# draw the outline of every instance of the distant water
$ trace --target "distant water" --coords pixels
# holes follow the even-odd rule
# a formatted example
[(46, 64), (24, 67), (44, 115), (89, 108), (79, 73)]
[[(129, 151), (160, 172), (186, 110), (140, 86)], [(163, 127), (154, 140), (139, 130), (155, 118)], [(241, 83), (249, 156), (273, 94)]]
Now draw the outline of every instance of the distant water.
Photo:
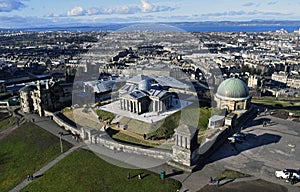
[[(298, 30), (300, 27), (299, 25), (254, 25), (250, 26), (244, 25), (193, 25), (174, 25), (174, 27), (176, 27), (185, 31), (190, 32), (270, 32), (268, 31), (274, 32), (277, 30), (284, 29), (289, 32), (293, 32), (294, 30)], [(22, 32), (23, 31), (34, 31), (38, 32), (43, 31), (72, 31), (70, 32), (79, 31), (85, 32), (94, 31), (116, 31), (122, 29), (122, 28), (130, 26), (129, 24), (107, 24), (109, 25), (95, 26), (90, 26), (68, 27), (57, 27), (37, 28), (33, 28), (21, 29)]]
[(277, 30), (283, 29), (289, 32), (293, 32), (294, 30), (298, 30), (300, 27), (299, 25), (295, 26), (295, 25), (270, 25), (265, 25), (261, 26), (257, 25), (253, 26), (238, 26), (240, 25), (232, 26), (212, 25), (208, 26), (180, 26), (180, 28), (188, 32), (270, 32), (268, 31), (274, 32)]

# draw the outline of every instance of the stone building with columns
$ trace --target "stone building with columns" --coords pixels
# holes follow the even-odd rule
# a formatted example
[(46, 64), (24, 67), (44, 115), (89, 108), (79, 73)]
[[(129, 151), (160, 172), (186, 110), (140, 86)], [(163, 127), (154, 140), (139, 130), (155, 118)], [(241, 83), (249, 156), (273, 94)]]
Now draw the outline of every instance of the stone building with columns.
[(146, 92), (141, 90), (137, 90), (130, 93), (123, 95), (120, 99), (120, 109), (125, 110), (133, 113), (140, 114), (148, 112), (153, 112), (158, 113), (163, 112), (167, 110), (172, 107), (172, 94), (166, 91), (159, 91), (153, 90)]
[(198, 128), (186, 125), (180, 125), (176, 130), (174, 135), (175, 137), (175, 143), (173, 147), (172, 146), (173, 156), (173, 161), (179, 164), (190, 167), (191, 166), (195, 164), (199, 157), (198, 150), (199, 146), (198, 139), (198, 133), (199, 129)]
[(172, 105), (174, 94), (168, 91), (168, 88), (160, 85), (155, 81), (155, 79), (148, 76), (143, 75), (139, 75), (132, 78), (128, 80), (125, 86), (119, 91), (120, 109), (128, 111), (139, 115), (144, 113), (151, 112), (159, 114), (166, 111), (172, 107)]

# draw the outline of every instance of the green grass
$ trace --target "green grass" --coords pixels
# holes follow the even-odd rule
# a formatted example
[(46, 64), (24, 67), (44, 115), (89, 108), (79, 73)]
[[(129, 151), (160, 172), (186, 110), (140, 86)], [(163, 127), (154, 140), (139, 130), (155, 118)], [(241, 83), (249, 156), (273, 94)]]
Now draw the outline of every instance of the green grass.
[(252, 101), (251, 102), (255, 104), (263, 105), (269, 108), (278, 109), (283, 109), (289, 112), (292, 112), (296, 114), (296, 115), (300, 115), (300, 102), (287, 101), (283, 100), (275, 100), (275, 98), (262, 98), (260, 99), (252, 99)]
[(115, 140), (126, 143), (139, 145), (147, 147), (154, 147), (158, 145), (151, 143), (150, 143), (145, 140), (138, 139), (129, 135), (127, 135), (119, 131), (111, 129), (112, 128), (107, 128), (106, 131), (110, 136), (112, 138)]
[(149, 138), (155, 135), (158, 139), (162, 139), (169, 138), (174, 134), (174, 130), (179, 126), (181, 111), (179, 111), (167, 117), (159, 123), (160, 125), (154, 132), (147, 134), (147, 138)]
[(215, 178), (218, 179), (234, 179), (239, 178), (250, 177), (251, 175), (246, 174), (231, 170), (226, 170), (224, 171), (219, 175)]
[(96, 111), (97, 115), (101, 117), (103, 121), (108, 121), (110, 122), (114, 119), (115, 115), (115, 114), (102, 110), (97, 109)]
[[(46, 131), (31, 123), (25, 123), (1, 140), (0, 141), (0, 191), (7, 191), (21, 182), (25, 179), (28, 174), (32, 174), (39, 169), (44, 166), (60, 154), (60, 150), (59, 139)], [(70, 144), (64, 143), (64, 150), (68, 149)]]
[(9, 117), (9, 113), (7, 112), (2, 112), (1, 110), (0, 115), (0, 121), (8, 117)]
[(200, 109), (197, 105), (192, 105), (188, 107), (169, 116), (162, 121), (159, 128), (155, 131), (151, 133), (147, 134), (147, 137), (150, 137), (154, 135), (161, 139), (167, 137), (167, 138), (171, 137), (174, 133), (174, 129), (176, 129), (179, 125), (180, 124), (185, 124), (193, 126), (196, 126), (202, 131), (207, 129), (208, 121), (208, 120), (211, 115), (211, 108), (205, 107), (201, 107)]
[(72, 109), (68, 107), (66, 109), (65, 107), (62, 111), (63, 114), (68, 118), (74, 122), (75, 122), (75, 119), (73, 113), (73, 109)]
[[(35, 180), (21, 191), (66, 191), (79, 192), (88, 191), (115, 192), (113, 191), (131, 192), (138, 191), (151, 192), (155, 191), (160, 192), (173, 192), (181, 186), (180, 182), (169, 178), (163, 180), (159, 179), (159, 175), (146, 170), (121, 168), (106, 162), (91, 152), (86, 150), (81, 149), (73, 152), (50, 169), (41, 177)], [(143, 179), (139, 180), (137, 175), (142, 173)], [(132, 179), (127, 179), (128, 173), (131, 175)]]
[(0, 121), (0, 131), (4, 131), (3, 130), (8, 128), (12, 126), (17, 123), (18, 119), (18, 118), (11, 116), (13, 117), (9, 117), (4, 119)]
[(119, 122), (122, 125), (128, 125), (127, 130), (138, 134), (141, 135), (153, 132), (155, 131), (162, 125), (163, 121), (160, 121), (152, 123), (148, 123), (134, 119), (133, 119), (126, 117), (122, 117)]
[[(169, 116), (164, 119), (157, 122), (151, 124), (136, 120), (124, 117), (120, 120), (120, 124), (128, 125), (128, 130), (135, 133), (142, 135), (145, 133), (147, 136), (147, 138), (151, 138), (155, 136), (158, 139), (164, 139), (165, 137), (170, 138), (174, 133), (174, 131), (179, 125), (181, 123), (189, 125), (196, 126), (202, 131), (207, 130), (208, 120), (212, 113), (212, 109), (207, 107), (203, 107), (199, 108), (200, 107), (196, 105), (192, 105), (185, 108), (181, 111), (179, 111)], [(120, 137), (119, 139), (124, 139), (122, 138)]]

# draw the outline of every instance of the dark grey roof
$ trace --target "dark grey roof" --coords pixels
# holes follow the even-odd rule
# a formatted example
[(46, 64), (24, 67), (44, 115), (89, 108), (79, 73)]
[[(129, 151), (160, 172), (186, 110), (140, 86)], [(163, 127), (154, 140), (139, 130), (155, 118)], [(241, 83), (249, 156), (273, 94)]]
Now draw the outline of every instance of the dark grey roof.
[(163, 90), (155, 90), (151, 89), (149, 92), (150, 96), (161, 98), (167, 93), (169, 93), (167, 91)]
[(148, 95), (144, 92), (139, 90), (138, 91), (134, 91), (129, 94), (131, 96), (137, 99), (147, 96)]
[(145, 80), (149, 81), (153, 79), (153, 78), (150, 77), (145, 75), (139, 75), (135, 76), (127, 80), (127, 82), (134, 83), (134, 84), (138, 84), (142, 81)]
[(35, 90), (37, 90), (37, 87), (34, 85), (28, 85), (24, 87), (19, 90), (21, 92), (29, 92)]

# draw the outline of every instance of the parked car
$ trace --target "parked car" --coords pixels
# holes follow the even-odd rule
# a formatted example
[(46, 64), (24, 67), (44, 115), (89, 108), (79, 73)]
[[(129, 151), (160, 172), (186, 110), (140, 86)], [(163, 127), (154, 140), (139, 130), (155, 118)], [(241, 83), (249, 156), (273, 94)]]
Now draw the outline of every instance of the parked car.
[(241, 139), (246, 139), (246, 134), (244, 133), (238, 132), (240, 133), (237, 133), (233, 134), (233, 138), (234, 137)]
[(240, 143), (242, 142), (242, 139), (238, 137), (232, 136), (233, 137), (228, 137), (229, 142), (232, 143), (237, 143), (235, 142)]
[(293, 178), (300, 180), (300, 171), (293, 169), (286, 169), (279, 171), (275, 171), (275, 175), (277, 178), (289, 180), (290, 179), (295, 179)]

